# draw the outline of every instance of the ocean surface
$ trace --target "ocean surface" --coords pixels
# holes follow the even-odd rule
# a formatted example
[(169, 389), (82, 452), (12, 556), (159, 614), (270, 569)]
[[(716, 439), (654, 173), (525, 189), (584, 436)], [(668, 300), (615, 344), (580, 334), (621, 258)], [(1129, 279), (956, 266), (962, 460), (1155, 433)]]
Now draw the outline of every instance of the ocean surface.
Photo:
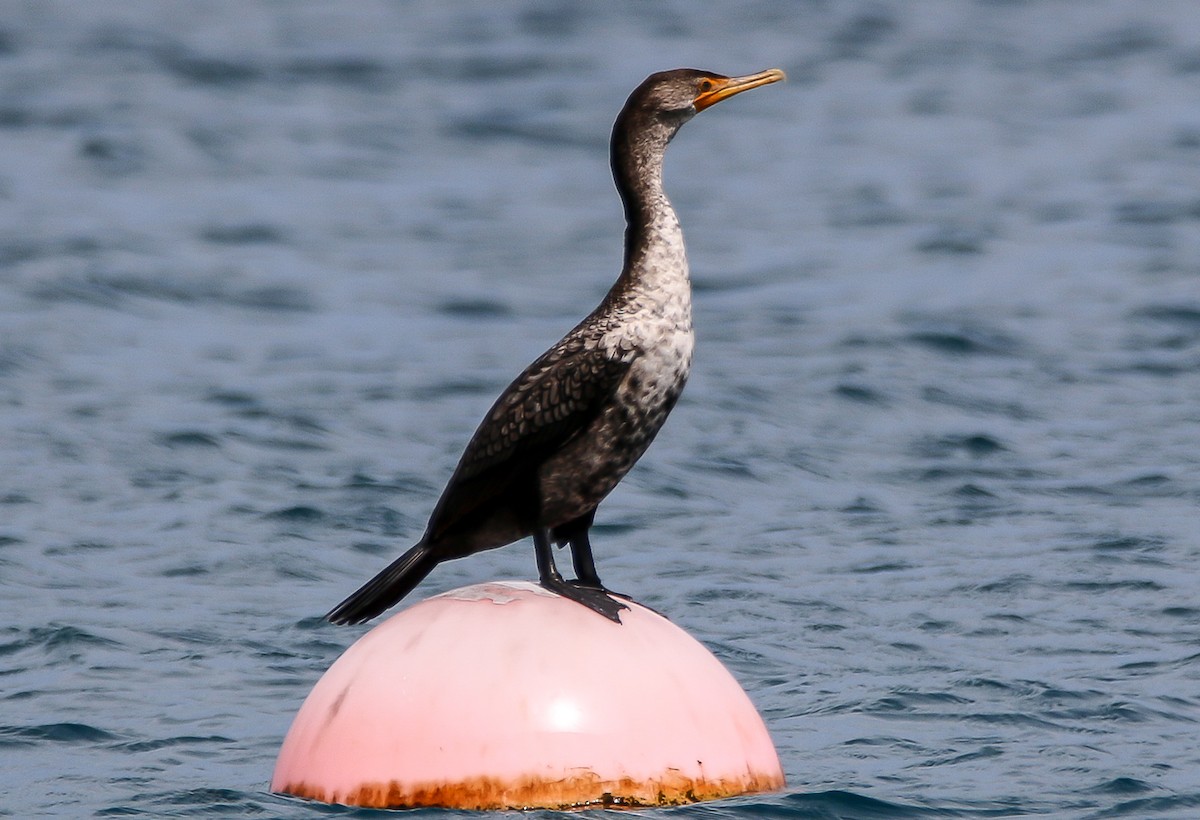
[[(594, 538), (601, 577), (682, 625), (727, 663), (766, 718), (790, 780), (785, 792), (636, 815), (714, 818), (1192, 818), (1200, 816), (1200, 7), (1194, 1), (1034, 0), (695, 3), (449, 2), (1, 2), (0, 26), (0, 814), (17, 818), (378, 816), (270, 795), (267, 783), (291, 719), (317, 678), (364, 629), (332, 628), (320, 616), (415, 540), (474, 426), (508, 380), (594, 306), (620, 270), (623, 221), (607, 167), (607, 133), (628, 92), (652, 71), (688, 65), (733, 75), (779, 65), (791, 78), (705, 111), (672, 143), (665, 180), (690, 242), (698, 342), (692, 383), (648, 455), (601, 508)], [(531, 547), (521, 544), (439, 567), (417, 598), (473, 582), (535, 575)]]

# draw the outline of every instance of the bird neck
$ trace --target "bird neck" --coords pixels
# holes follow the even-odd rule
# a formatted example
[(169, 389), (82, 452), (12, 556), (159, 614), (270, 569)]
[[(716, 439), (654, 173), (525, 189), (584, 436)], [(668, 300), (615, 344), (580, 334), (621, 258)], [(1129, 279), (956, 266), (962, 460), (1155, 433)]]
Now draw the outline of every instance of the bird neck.
[(663, 189), (662, 172), (666, 147), (677, 129), (663, 126), (638, 127), (638, 123), (619, 119), (614, 130), (612, 145), (612, 164), (614, 180), (624, 206), (626, 219), (625, 250), (621, 284), (628, 289), (644, 286), (658, 287), (681, 279), (686, 284), (688, 271), (682, 233), (676, 214)]

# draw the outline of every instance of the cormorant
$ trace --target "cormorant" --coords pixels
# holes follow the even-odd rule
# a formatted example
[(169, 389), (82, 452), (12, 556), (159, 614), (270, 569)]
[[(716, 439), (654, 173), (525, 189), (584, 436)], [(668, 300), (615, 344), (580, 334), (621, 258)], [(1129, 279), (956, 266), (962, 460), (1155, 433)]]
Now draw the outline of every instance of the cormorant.
[[(357, 624), (375, 617), (403, 598), (440, 562), (499, 547), (532, 534), (541, 585), (620, 623), (619, 611), (628, 607), (610, 597), (597, 574), (588, 535), (597, 507), (648, 448), (679, 396), (689, 374), (693, 349), (690, 283), (682, 233), (677, 217), (662, 188), (664, 149), (682, 125), (701, 110), (738, 93), (786, 78), (778, 68), (734, 78), (706, 71), (680, 69), (653, 74), (634, 90), (614, 123), (611, 140), (611, 165), (627, 221), (623, 271), (599, 306), (506, 387), (471, 438), (418, 543), (325, 616), (334, 624)], [(566, 581), (555, 566), (552, 544), (570, 544), (576, 580)]]

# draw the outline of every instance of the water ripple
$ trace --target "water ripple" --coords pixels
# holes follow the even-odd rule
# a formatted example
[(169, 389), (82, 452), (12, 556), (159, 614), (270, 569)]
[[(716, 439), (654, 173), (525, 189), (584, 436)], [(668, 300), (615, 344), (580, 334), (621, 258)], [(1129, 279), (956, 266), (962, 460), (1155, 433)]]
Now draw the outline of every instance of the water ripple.
[[(4, 811), (14, 816), (375, 816), (269, 796), (265, 785), (288, 722), (316, 678), (359, 633), (325, 625), (319, 615), (417, 538), (477, 418), (516, 371), (594, 305), (621, 264), (621, 210), (608, 177), (606, 140), (615, 110), (644, 73), (710, 55), (718, 31), (726, 73), (782, 64), (792, 81), (707, 111), (673, 142), (665, 180), (687, 234), (695, 291), (696, 356), (690, 386), (646, 457), (601, 508), (593, 539), (605, 582), (651, 603), (716, 651), (761, 708), (789, 776), (789, 790), (665, 812), (718, 817), (1194, 817), (1197, 813), (1197, 568), (1199, 303), (1196, 294), (1200, 128), (1187, 107), (1200, 67), (1180, 3), (973, 3), (947, 15), (944, 3), (752, 4), (735, 8), (521, 1), (510, 4), (249, 2), (109, 3), (11, 5), (0, 24), (0, 202), (0, 582), (8, 616), (0, 636)], [(416, 594), (535, 572), (527, 543), (439, 566)]]

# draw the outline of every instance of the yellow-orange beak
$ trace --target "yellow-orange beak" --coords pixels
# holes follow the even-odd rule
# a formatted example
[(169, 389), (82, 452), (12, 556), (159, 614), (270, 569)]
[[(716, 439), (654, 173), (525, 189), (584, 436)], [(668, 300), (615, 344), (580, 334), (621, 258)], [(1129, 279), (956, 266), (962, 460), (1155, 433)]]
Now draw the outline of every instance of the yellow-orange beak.
[(700, 93), (694, 99), (694, 107), (699, 112), (722, 100), (747, 90), (786, 79), (785, 73), (781, 69), (773, 68), (758, 73), (732, 78), (714, 77), (703, 80)]

